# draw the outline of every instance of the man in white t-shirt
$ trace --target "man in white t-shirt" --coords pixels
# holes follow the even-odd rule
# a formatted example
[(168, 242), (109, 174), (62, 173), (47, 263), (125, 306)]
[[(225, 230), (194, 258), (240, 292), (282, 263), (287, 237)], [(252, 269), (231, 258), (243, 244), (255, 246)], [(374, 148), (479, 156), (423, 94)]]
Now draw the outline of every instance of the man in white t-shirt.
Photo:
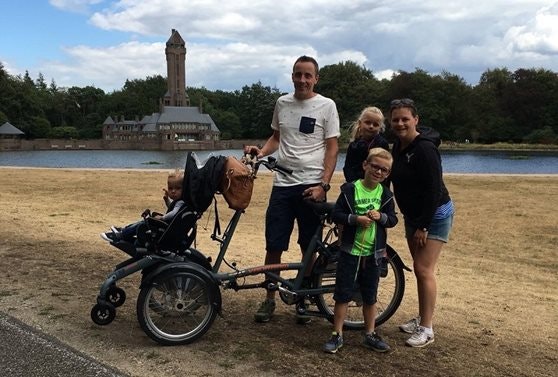
[[(294, 63), (292, 77), (295, 92), (281, 96), (276, 103), (271, 126), (273, 133), (262, 148), (254, 146), (245, 146), (244, 153), (256, 153), (258, 158), (270, 155), (277, 151), (277, 164), (294, 171), (292, 175), (276, 174), (266, 214), (266, 250), (265, 265), (281, 263), (282, 252), (288, 249), (295, 219), (299, 228), (298, 243), (304, 252), (319, 223), (319, 217), (305, 205), (305, 200), (324, 201), (330, 186), (330, 181), (336, 166), (338, 151), (338, 138), (340, 134), (338, 113), (334, 101), (313, 91), (319, 77), (319, 69), (315, 58), (301, 55)], [(266, 300), (262, 303), (255, 316), (256, 322), (269, 322), (275, 309), (275, 291), (268, 291)], [(299, 322), (308, 322), (308, 317), (300, 316)]]

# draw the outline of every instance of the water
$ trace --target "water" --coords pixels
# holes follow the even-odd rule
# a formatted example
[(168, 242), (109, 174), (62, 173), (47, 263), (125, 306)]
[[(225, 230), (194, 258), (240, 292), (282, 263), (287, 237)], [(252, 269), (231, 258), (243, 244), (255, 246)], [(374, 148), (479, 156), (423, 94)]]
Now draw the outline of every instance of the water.
[[(51, 150), (46, 151), (14, 151), (0, 152), (0, 166), (33, 167), (66, 168), (95, 168), (152, 169), (171, 169), (184, 166), (186, 159), (187, 151), (148, 151), (120, 150)], [(504, 152), (456, 151), (447, 152), (443, 151), (442, 156), (444, 173), (532, 174), (558, 174), (558, 152), (551, 153), (531, 152)], [(202, 160), (212, 153), (226, 155), (241, 156), (241, 150), (219, 150), (217, 151), (195, 151), (196, 155)], [(342, 152), (339, 156), (336, 170), (341, 171), (344, 163), (345, 156)]]

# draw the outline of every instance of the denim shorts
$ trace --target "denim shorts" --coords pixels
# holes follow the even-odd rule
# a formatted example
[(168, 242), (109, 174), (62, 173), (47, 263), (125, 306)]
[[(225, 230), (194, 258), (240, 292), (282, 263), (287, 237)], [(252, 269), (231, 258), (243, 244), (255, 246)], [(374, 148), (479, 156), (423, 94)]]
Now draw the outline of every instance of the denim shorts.
[[(428, 229), (427, 239), (438, 240), (447, 243), (449, 239), (450, 232), (453, 224), (453, 219), (454, 215), (453, 213), (446, 218), (440, 219), (433, 219)], [(405, 218), (405, 235), (407, 239), (412, 238), (414, 234), (417, 229), (417, 227), (411, 224)]]
[(333, 298), (336, 302), (347, 303), (351, 301), (355, 292), (360, 291), (364, 303), (368, 305), (376, 304), (377, 298), (377, 292), (379, 281), (379, 272), (374, 256), (363, 257), (355, 256), (345, 252), (340, 252), (337, 264), (335, 290)]
[(288, 250), (290, 241), (290, 237), (294, 228), (294, 221), (297, 220), (298, 232), (298, 243), (304, 251), (305, 250), (317, 228), (320, 224), (320, 219), (306, 202), (302, 194), (305, 189), (317, 185), (314, 184), (310, 185), (301, 185), (282, 187), (273, 186), (266, 214), (266, 226), (265, 230), (266, 246), (266, 250), (272, 252), (280, 252)]

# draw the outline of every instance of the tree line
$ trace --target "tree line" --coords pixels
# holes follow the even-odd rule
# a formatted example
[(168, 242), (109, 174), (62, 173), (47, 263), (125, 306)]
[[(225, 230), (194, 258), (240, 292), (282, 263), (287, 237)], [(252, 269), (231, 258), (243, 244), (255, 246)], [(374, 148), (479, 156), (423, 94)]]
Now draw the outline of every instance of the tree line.
[[(558, 144), (558, 74), (550, 70), (533, 68), (511, 71), (506, 68), (490, 69), (483, 72), (477, 85), (470, 85), (457, 75), (445, 72), (434, 76), (419, 68), (412, 72), (400, 71), (390, 79), (377, 79), (372, 71), (351, 61), (321, 67), (316, 91), (335, 100), (342, 124), (342, 140), (348, 141), (348, 129), (364, 106), (378, 106), (387, 116), (390, 100), (397, 98), (412, 98), (418, 107), (420, 124), (438, 129), (444, 141), (487, 143), (501, 142)], [(0, 125), (7, 121), (25, 132), (27, 138), (59, 138), (92, 139), (101, 137), (102, 124), (108, 116), (130, 120), (159, 112), (160, 101), (167, 88), (166, 78), (159, 75), (126, 81), (122, 89), (107, 93), (93, 86), (64, 88), (57, 86), (54, 79), (48, 84), (41, 73), (35, 80), (27, 72), (23, 75), (9, 75), (0, 62)], [(201, 106), (213, 119), (220, 130), (222, 139), (266, 139), (271, 133), (270, 126), (275, 100), (284, 93), (258, 82), (231, 92), (201, 88), (187, 88), (191, 106)], [(388, 126), (386, 133), (388, 140), (393, 139)]]

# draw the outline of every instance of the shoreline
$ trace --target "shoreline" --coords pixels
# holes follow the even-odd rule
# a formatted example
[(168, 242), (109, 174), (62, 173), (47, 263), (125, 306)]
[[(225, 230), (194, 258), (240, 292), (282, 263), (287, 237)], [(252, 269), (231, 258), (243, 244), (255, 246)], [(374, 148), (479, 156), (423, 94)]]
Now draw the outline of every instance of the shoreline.
[[(161, 169), (153, 168), (155, 169), (127, 168), (94, 168), (50, 167), (38, 167), (16, 166), (0, 166), (0, 169), (5, 170), (13, 169), (14, 170), (22, 169), (29, 170), (48, 170), (71, 171), (95, 171), (100, 172), (104, 171), (111, 172), (128, 172), (132, 171), (137, 172), (150, 172), (157, 173), (168, 172), (174, 170), (170, 168), (166, 169)], [(443, 176), (467, 176), (476, 177), (474, 176), (483, 177), (499, 176), (510, 177), (558, 177), (558, 173), (444, 173)], [(268, 171), (259, 171), (257, 175), (270, 175), (274, 173)], [(342, 171), (335, 171), (333, 175), (342, 175)]]

